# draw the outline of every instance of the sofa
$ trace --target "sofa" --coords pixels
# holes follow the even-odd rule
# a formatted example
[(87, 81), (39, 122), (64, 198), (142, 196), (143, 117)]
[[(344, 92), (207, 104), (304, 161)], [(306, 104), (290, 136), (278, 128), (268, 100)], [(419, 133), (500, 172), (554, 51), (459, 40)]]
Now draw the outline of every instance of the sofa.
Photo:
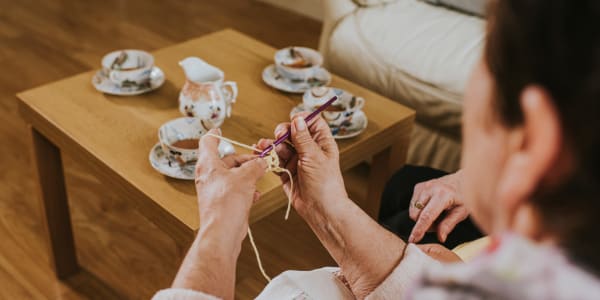
[(333, 72), (414, 109), (417, 117), (408, 155), (408, 163), (429, 166), (451, 172), (458, 169), (460, 162), (462, 97), (470, 71), (481, 56), (485, 33), (485, 21), (478, 16), (466, 14), (462, 11), (417, 0), (323, 0), (324, 10), (323, 26), (319, 48), (325, 59), (325, 66)]

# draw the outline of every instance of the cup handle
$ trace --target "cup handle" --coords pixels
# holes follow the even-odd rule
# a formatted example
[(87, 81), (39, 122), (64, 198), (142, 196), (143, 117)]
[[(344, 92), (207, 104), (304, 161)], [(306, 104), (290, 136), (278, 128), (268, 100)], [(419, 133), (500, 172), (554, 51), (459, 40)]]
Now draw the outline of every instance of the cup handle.
[(356, 100), (356, 104), (352, 110), (353, 111), (355, 112), (360, 110), (364, 107), (365, 101), (363, 97), (356, 97), (355, 100)]

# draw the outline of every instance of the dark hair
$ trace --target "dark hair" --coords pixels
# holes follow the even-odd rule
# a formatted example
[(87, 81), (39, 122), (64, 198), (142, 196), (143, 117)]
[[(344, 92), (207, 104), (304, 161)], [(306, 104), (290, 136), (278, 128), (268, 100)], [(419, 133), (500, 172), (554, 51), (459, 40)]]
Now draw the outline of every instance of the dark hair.
[(495, 83), (495, 103), (498, 115), (505, 125), (511, 127), (520, 125), (524, 119), (520, 106), (520, 95), (526, 86), (533, 84), (541, 86), (549, 93), (560, 116), (561, 125), (565, 138), (565, 146), (572, 152), (576, 164), (574, 170), (559, 186), (538, 188), (531, 201), (538, 210), (545, 228), (558, 237), (560, 245), (575, 262), (600, 276), (600, 105), (600, 0), (498, 0), (490, 4), (488, 20), (488, 34), (485, 52), (485, 59)]

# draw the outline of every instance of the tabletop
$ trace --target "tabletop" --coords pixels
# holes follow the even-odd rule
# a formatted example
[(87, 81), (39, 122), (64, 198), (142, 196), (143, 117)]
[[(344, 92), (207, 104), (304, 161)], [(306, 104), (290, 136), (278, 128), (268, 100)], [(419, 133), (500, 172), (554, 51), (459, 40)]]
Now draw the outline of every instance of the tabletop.
[[(61, 152), (88, 163), (90, 172), (96, 175), (111, 188), (123, 192), (123, 196), (134, 201), (141, 212), (177, 240), (188, 240), (197, 229), (199, 224), (194, 183), (165, 177), (154, 170), (148, 160), (149, 150), (158, 142), (157, 131), (164, 122), (181, 116), (178, 110), (178, 94), (186, 79), (177, 62), (189, 56), (197, 56), (225, 71), (225, 79), (237, 82), (240, 91), (231, 116), (222, 126), (223, 136), (251, 145), (261, 138), (273, 136), (273, 130), (278, 123), (289, 120), (290, 110), (301, 101), (301, 96), (276, 91), (263, 83), (261, 77), (263, 69), (273, 61), (274, 48), (233, 30), (227, 29), (152, 52), (156, 63), (166, 74), (166, 83), (157, 90), (143, 95), (123, 97), (104, 94), (95, 90), (90, 81), (96, 71), (91, 71), (19, 93), (21, 114), (29, 124), (60, 148)], [(333, 74), (331, 86), (342, 88), (366, 99), (364, 110), (369, 120), (367, 130), (357, 137), (339, 141), (341, 169), (346, 170), (390, 146), (393, 140), (411, 130), (406, 121), (414, 118), (413, 111), (376, 93)], [(278, 177), (268, 173), (257, 185), (262, 199), (252, 207), (251, 221), (257, 220), (283, 206), (287, 202)]]

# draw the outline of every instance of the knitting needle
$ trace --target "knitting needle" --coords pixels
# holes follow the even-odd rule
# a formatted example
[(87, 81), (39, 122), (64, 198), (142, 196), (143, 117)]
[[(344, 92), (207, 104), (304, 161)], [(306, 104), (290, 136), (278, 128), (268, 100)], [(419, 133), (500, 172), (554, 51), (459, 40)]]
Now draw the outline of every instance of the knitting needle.
[[(289, 138), (291, 134), (291, 127), (284, 135), (279, 138), (271, 145), (265, 149), (260, 153), (259, 157), (263, 158), (264, 157), (271, 151), (275, 148), (274, 147), (280, 144)], [(310, 114), (304, 119), (307, 123), (317, 115), (323, 111), (339, 98), (336, 96), (334, 96)]]

